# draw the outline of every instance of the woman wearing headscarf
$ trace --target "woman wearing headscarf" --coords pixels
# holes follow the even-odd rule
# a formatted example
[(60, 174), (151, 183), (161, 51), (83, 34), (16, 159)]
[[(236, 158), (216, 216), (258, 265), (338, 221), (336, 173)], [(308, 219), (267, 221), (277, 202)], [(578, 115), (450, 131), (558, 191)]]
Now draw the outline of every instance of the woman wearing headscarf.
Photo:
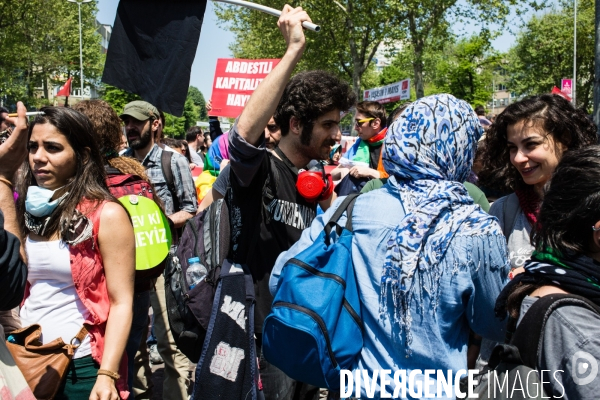
[[(445, 94), (423, 98), (410, 105), (392, 125), (385, 141), (383, 161), (390, 178), (383, 188), (362, 195), (357, 199), (352, 213), (353, 221), (352, 258), (359, 289), (364, 330), (364, 345), (356, 361), (355, 370), (367, 370), (371, 377), (374, 370), (406, 371), (407, 376), (412, 370), (438, 369), (456, 372), (467, 367), (467, 347), (470, 329), (481, 336), (501, 340), (504, 335), (504, 324), (495, 319), (493, 311), (495, 300), (505, 283), (508, 270), (506, 242), (496, 221), (474, 204), (463, 184), (470, 171), (478, 140), (483, 131), (473, 110), (466, 102)], [(279, 257), (271, 276), (271, 292), (275, 295), (283, 265), (314, 242), (339, 204), (341, 199), (326, 213), (318, 217), (295, 245)], [(388, 393), (394, 393), (393, 377), (386, 387)], [(436, 377), (429, 376), (430, 387), (436, 388)], [(425, 375), (417, 373), (416, 380), (422, 380)], [(362, 397), (367, 397), (363, 384)], [(338, 224), (346, 224), (344, 216)], [(382, 393), (378, 385), (374, 393)]]

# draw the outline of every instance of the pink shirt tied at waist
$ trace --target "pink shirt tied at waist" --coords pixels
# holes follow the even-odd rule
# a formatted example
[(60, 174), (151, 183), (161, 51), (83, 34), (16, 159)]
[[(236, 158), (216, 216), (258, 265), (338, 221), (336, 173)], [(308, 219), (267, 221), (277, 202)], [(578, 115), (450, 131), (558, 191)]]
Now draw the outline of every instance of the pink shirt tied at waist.
[[(100, 224), (100, 216), (106, 201), (101, 202), (94, 211), (95, 202), (85, 200), (78, 205), (77, 209), (89, 219), (93, 225), (92, 237), (76, 245), (69, 245), (71, 269), (76, 292), (83, 304), (89, 312), (89, 317), (85, 322), (88, 328), (92, 350), (92, 357), (100, 366), (105, 345), (105, 330), (110, 308), (110, 304), (103, 264), (98, 244), (98, 235)], [(118, 372), (121, 378), (115, 383), (121, 399), (127, 399), (129, 395), (127, 383), (127, 357), (124, 351)], [(29, 295), (30, 291), (29, 281), (26, 288), (25, 297), (21, 305)]]

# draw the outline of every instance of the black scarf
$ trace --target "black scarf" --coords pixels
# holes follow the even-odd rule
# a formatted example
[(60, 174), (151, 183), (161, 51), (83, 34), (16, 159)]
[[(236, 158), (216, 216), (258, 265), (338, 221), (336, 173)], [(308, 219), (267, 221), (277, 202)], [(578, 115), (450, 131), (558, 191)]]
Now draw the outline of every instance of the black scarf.
[[(62, 240), (69, 245), (77, 245), (92, 237), (93, 229), (93, 223), (79, 211), (75, 210), (73, 217), (68, 223), (68, 228), (67, 225), (67, 220), (63, 218), (60, 222), (60, 231), (62, 235)], [(25, 224), (28, 230), (40, 236), (44, 236), (48, 224), (53, 214), (45, 217), (36, 217), (26, 211), (25, 214)]]
[(506, 306), (509, 295), (519, 283), (528, 283), (542, 286), (549, 285), (558, 287), (569, 293), (582, 296), (600, 306), (600, 262), (584, 255), (568, 258), (561, 257), (556, 251), (547, 250), (533, 252), (531, 259), (527, 261), (524, 267), (525, 271), (510, 281), (500, 294), (496, 302), (495, 310), (496, 316), (503, 319), (506, 315)]

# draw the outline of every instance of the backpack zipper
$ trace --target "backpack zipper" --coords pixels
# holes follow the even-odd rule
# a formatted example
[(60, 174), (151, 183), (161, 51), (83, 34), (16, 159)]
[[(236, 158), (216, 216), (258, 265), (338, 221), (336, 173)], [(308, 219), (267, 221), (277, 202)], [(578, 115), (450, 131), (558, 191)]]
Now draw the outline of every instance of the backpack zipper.
[(342, 286), (345, 291), (346, 287), (346, 283), (340, 276), (333, 274), (329, 273), (325, 273), (295, 258), (291, 258), (288, 262), (297, 266), (313, 274), (324, 278), (336, 280), (334, 281), (338, 282)]
[[(323, 277), (323, 278), (335, 280), (337, 282), (342, 286), (345, 291), (346, 288), (346, 283), (344, 279), (337, 275), (329, 273), (325, 273), (307, 264), (302, 261), (295, 258), (291, 258), (288, 262), (305, 270), (317, 276)], [(356, 312), (349, 303), (344, 296), (343, 303), (343, 307), (348, 311), (350, 315), (361, 330), (362, 332), (362, 321)]]
[(335, 369), (338, 365), (338, 364), (334, 357), (328, 332), (325, 323), (319, 315), (313, 311), (307, 308), (298, 305), (285, 302), (277, 302), (271, 307), (276, 308), (281, 307), (285, 307), (293, 309), (301, 312), (307, 315), (317, 322), (323, 334), (325, 339), (329, 357)]

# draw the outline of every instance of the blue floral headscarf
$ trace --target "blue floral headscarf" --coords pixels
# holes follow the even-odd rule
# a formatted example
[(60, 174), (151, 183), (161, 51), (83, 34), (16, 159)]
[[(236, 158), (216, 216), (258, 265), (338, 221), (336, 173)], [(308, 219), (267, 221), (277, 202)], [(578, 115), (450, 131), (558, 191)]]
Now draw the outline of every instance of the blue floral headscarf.
[(444, 272), (440, 264), (456, 233), (471, 235), (493, 234), (502, 239), (501, 233), (493, 218), (482, 212), (473, 202), (462, 182), (466, 180), (470, 171), (478, 139), (484, 133), (477, 116), (469, 104), (448, 94), (443, 94), (423, 98), (410, 105), (390, 127), (385, 143), (383, 158), (384, 167), (390, 175), (390, 185), (398, 190), (406, 214), (395, 229), (389, 241), (381, 281), (380, 313), (382, 317), (386, 316), (389, 302), (394, 306), (394, 320), (406, 331), (407, 345), (411, 343), (410, 325), (412, 320), (410, 307), (415, 295), (426, 292), (431, 296), (434, 313), (439, 299), (439, 281)]

